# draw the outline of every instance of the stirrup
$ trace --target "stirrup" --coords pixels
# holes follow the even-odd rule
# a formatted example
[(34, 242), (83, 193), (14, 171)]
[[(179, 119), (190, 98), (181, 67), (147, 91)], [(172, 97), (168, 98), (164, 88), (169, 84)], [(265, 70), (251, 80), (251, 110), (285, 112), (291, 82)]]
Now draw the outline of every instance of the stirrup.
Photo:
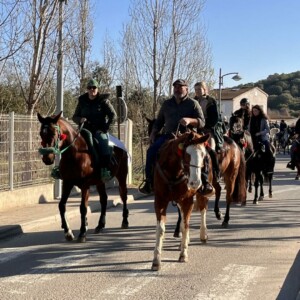
[(140, 193), (145, 194), (147, 195), (152, 193), (153, 191), (153, 189), (152, 189), (150, 181), (149, 182), (146, 178), (146, 180), (144, 180), (141, 184), (138, 189)]

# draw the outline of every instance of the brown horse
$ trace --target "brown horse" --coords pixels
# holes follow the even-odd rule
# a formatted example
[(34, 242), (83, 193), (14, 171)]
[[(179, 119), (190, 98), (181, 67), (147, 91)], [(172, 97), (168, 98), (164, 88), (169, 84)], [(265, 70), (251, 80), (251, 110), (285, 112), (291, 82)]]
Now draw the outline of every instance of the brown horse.
[[(100, 169), (95, 155), (92, 155), (92, 145), (88, 143), (81, 133), (85, 132), (76, 132), (70, 123), (61, 117), (61, 113), (52, 117), (43, 117), (38, 113), (38, 119), (41, 124), (40, 133), (43, 148), (40, 149), (43, 162), (47, 165), (53, 164), (55, 159), (56, 154), (61, 154), (59, 166), (59, 174), (62, 181), (62, 195), (59, 204), (59, 208), (62, 224), (61, 226), (64, 230), (66, 240), (73, 240), (74, 236), (65, 216), (66, 210), (66, 204), (72, 188), (77, 185), (81, 190), (81, 202), (80, 206), (81, 222), (80, 232), (78, 238), (78, 242), (85, 242), (87, 231), (87, 212), (90, 186), (95, 185), (100, 196), (101, 212), (98, 225), (95, 229), (95, 233), (99, 233), (105, 226), (106, 221), (107, 195), (105, 187), (105, 183), (100, 176)], [(123, 149), (113, 146), (113, 163), (110, 168), (113, 176), (117, 177), (119, 184), (119, 191), (123, 204), (123, 213), (122, 228), (128, 228), (127, 190), (128, 158), (127, 152)]]
[[(155, 166), (154, 175), (155, 210), (157, 219), (156, 236), (156, 244), (154, 252), (154, 257), (152, 265), (152, 270), (156, 271), (161, 268), (161, 257), (165, 228), (167, 207), (169, 202), (176, 202), (182, 214), (181, 230), (182, 234), (181, 247), (179, 261), (183, 262), (187, 261), (188, 254), (189, 230), (189, 223), (191, 214), (193, 207), (193, 197), (197, 192), (197, 200), (198, 204), (201, 208), (201, 217), (200, 239), (206, 241), (207, 237), (206, 230), (206, 214), (208, 198), (199, 195), (197, 191), (201, 184), (201, 168), (203, 164), (203, 160), (207, 153), (204, 143), (208, 140), (210, 135), (202, 136), (194, 132), (186, 133), (178, 137), (168, 141), (162, 146), (159, 152), (159, 156)], [(209, 180), (212, 181), (212, 172), (210, 172)]]
[[(218, 154), (220, 171), (224, 181), (226, 192), (226, 210), (222, 226), (227, 229), (230, 218), (230, 207), (231, 203), (241, 203), (241, 205), (246, 205), (246, 198), (247, 196), (245, 175), (246, 169), (246, 164), (244, 155), (241, 149), (230, 137), (224, 136), (224, 140), (223, 147), (224, 152)], [(217, 219), (221, 219), (222, 215), (219, 208), (219, 202), (221, 194), (221, 186), (219, 182), (218, 183), (214, 177), (213, 187), (214, 186), (216, 195), (215, 202), (214, 211)]]
[(252, 190), (252, 177), (251, 164), (251, 160), (254, 154), (254, 149), (252, 139), (250, 134), (248, 130), (244, 130), (244, 120), (236, 115), (232, 115), (230, 118), (229, 125), (229, 137), (233, 139), (242, 150), (244, 154), (246, 162), (246, 182), (248, 190), (251, 194)]

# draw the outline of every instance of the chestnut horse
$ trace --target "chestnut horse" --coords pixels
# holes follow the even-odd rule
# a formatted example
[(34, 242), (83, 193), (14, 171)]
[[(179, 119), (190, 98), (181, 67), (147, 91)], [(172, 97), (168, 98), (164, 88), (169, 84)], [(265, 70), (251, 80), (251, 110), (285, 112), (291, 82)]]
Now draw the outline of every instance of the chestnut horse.
[[(156, 234), (156, 244), (154, 252), (154, 257), (151, 270), (156, 271), (161, 268), (161, 256), (165, 231), (166, 215), (167, 209), (169, 202), (175, 202), (180, 209), (182, 216), (181, 229), (182, 235), (179, 260), (181, 262), (187, 261), (188, 254), (189, 232), (189, 223), (191, 214), (193, 207), (193, 198), (201, 184), (201, 168), (203, 164), (203, 160), (207, 153), (204, 143), (209, 139), (209, 135), (202, 136), (194, 132), (190, 132), (165, 142), (160, 150), (154, 171), (154, 192), (155, 198), (154, 202), (157, 221)], [(206, 214), (208, 198), (199, 195), (197, 200), (201, 210), (200, 240), (206, 241), (207, 237), (206, 228)], [(209, 180), (212, 181), (212, 172), (210, 172)]]
[[(98, 225), (95, 229), (95, 233), (99, 233), (105, 226), (106, 221), (107, 195), (105, 187), (105, 183), (100, 176), (100, 167), (96, 156), (92, 154), (93, 152), (92, 145), (81, 135), (86, 131), (78, 132), (73, 128), (71, 124), (61, 117), (62, 112), (57, 115), (50, 117), (43, 117), (38, 113), (38, 119), (41, 124), (40, 133), (43, 148), (39, 149), (43, 162), (47, 165), (51, 165), (54, 163), (56, 154), (61, 154), (59, 166), (59, 174), (62, 181), (62, 195), (59, 204), (59, 210), (66, 240), (71, 241), (74, 237), (66, 218), (66, 204), (73, 186), (78, 186), (81, 190), (81, 202), (80, 206), (81, 222), (80, 232), (78, 238), (78, 242), (85, 242), (87, 231), (87, 212), (90, 189), (90, 185), (95, 185), (100, 196), (101, 214), (99, 220)], [(126, 150), (113, 146), (113, 162), (111, 165), (111, 174), (118, 179), (120, 196), (123, 203), (123, 213), (122, 228), (128, 228), (127, 190), (128, 156)]]

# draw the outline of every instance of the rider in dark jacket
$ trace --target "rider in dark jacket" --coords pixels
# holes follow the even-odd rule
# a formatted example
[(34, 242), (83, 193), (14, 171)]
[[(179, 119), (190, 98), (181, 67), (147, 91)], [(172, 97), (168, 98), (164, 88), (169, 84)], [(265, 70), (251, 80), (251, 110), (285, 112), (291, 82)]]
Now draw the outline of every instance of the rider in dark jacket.
[(212, 161), (213, 167), (217, 181), (219, 179), (220, 173), (217, 155), (217, 153), (221, 152), (222, 150), (224, 140), (223, 135), (223, 128), (216, 100), (207, 93), (209, 93), (208, 88), (206, 82), (202, 81), (203, 82), (198, 82), (194, 85), (195, 93), (195, 98), (199, 103), (202, 109), (205, 119), (205, 128), (200, 129), (200, 133), (210, 133), (214, 139), (216, 144), (215, 151), (210, 147), (206, 147), (209, 153)]
[[(176, 134), (177, 131), (184, 132), (189, 128), (199, 129), (204, 127), (205, 121), (202, 110), (198, 102), (188, 96), (188, 86), (186, 80), (178, 79), (173, 84), (173, 95), (171, 98), (164, 101), (161, 107), (152, 129), (150, 136), (150, 145), (147, 151), (146, 164), (145, 171), (146, 175), (146, 179), (143, 185), (139, 189), (140, 192), (144, 194), (149, 194), (153, 191), (152, 178), (152, 172), (156, 157), (157, 154), (161, 146), (168, 140), (174, 137), (173, 134)], [(212, 186), (208, 183), (203, 183), (205, 192), (209, 193), (213, 190)], [(163, 128), (163, 133), (156, 139), (157, 135), (161, 130)]]
[(101, 163), (102, 167), (101, 172), (101, 178), (110, 178), (110, 173), (108, 169), (110, 161), (110, 151), (108, 143), (109, 142), (108, 135), (108, 131), (111, 125), (115, 122), (117, 115), (113, 107), (108, 98), (110, 94), (99, 94), (98, 89), (99, 86), (97, 81), (94, 79), (90, 79), (87, 85), (87, 92), (79, 97), (78, 103), (73, 116), (73, 120), (77, 125), (84, 123), (84, 128), (88, 129), (93, 135), (99, 143), (99, 149), (101, 157)]
[(240, 100), (240, 104), (241, 108), (235, 111), (234, 114), (235, 115), (238, 117), (243, 119), (244, 123), (243, 129), (248, 131), (250, 119), (251, 114), (250, 109), (250, 103), (248, 99), (246, 98), (244, 98)]

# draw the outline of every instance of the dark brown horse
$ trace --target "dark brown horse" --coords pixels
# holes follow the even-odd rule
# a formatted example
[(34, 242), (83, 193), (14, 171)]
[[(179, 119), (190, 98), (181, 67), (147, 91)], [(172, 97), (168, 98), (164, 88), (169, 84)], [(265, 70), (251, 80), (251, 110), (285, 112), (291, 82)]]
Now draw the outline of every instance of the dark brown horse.
[[(55, 159), (56, 154), (61, 154), (59, 166), (59, 173), (62, 180), (62, 195), (59, 204), (59, 208), (62, 224), (61, 226), (64, 230), (66, 240), (73, 240), (74, 236), (65, 216), (66, 210), (66, 204), (72, 188), (77, 185), (81, 190), (81, 202), (80, 206), (81, 222), (80, 232), (77, 240), (83, 243), (86, 239), (87, 229), (87, 212), (90, 186), (95, 185), (100, 196), (101, 212), (98, 225), (95, 229), (95, 233), (99, 233), (105, 226), (106, 221), (107, 195), (105, 187), (105, 183), (100, 176), (100, 169), (95, 155), (92, 155), (92, 145), (88, 143), (82, 134), (84, 132), (79, 132), (74, 129), (71, 124), (61, 117), (61, 112), (57, 115), (52, 117), (43, 117), (38, 113), (38, 119), (41, 124), (40, 133), (43, 148), (40, 149), (43, 162), (47, 165), (53, 164)], [(128, 228), (127, 190), (128, 158), (127, 152), (123, 149), (113, 146), (113, 162), (111, 168), (112, 175), (118, 179), (119, 185), (119, 191), (123, 204), (123, 213), (122, 228)]]
[[(193, 207), (193, 198), (201, 184), (201, 168), (203, 164), (203, 160), (207, 153), (204, 143), (208, 140), (209, 135), (201, 136), (194, 132), (186, 133), (178, 137), (168, 141), (161, 147), (154, 171), (154, 178), (155, 210), (157, 219), (156, 236), (156, 244), (154, 252), (154, 257), (152, 266), (152, 270), (156, 271), (161, 268), (161, 256), (165, 231), (166, 215), (167, 209), (169, 202), (176, 202), (181, 211), (182, 217), (181, 227), (182, 237), (180, 251), (179, 261), (183, 262), (187, 261), (188, 254), (189, 232), (189, 223), (191, 214)], [(200, 239), (206, 241), (207, 237), (206, 230), (206, 222), (207, 198), (198, 195), (197, 200), (198, 204), (201, 208), (201, 223)], [(210, 172), (209, 180), (212, 181), (212, 172)]]
[(244, 123), (243, 119), (235, 115), (230, 116), (229, 125), (229, 137), (233, 139), (242, 150), (245, 156), (246, 162), (246, 182), (248, 190), (251, 194), (252, 190), (252, 182), (251, 161), (252, 156), (253, 158), (254, 151), (252, 139), (250, 134), (248, 130), (244, 130)]

